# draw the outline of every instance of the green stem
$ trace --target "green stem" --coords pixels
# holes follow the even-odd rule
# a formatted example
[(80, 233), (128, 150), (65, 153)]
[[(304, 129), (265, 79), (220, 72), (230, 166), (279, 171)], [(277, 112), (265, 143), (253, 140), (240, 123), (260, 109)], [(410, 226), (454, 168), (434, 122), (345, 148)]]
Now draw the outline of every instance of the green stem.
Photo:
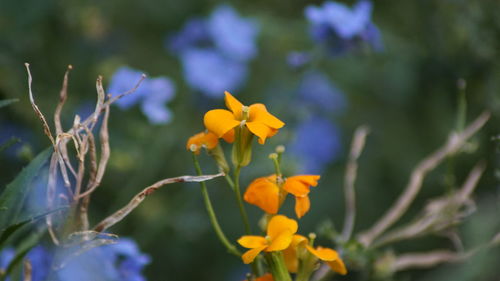
[[(217, 236), (223, 245), (227, 248), (228, 252), (237, 256), (241, 258), (241, 254), (235, 246), (235, 245), (231, 244), (225, 235), (221, 228), (219, 224), (212, 205), (207, 188), (205, 182), (200, 182), (202, 193), (207, 211), (209, 215), (210, 221), (215, 231)], [(202, 174), (201, 168), (199, 164), (198, 160), (195, 154), (193, 152), (193, 158), (196, 171), (199, 176), (203, 175)]]
[(228, 184), (232, 191), (233, 190), (234, 192), (234, 183), (229, 174), (227, 173), (225, 173), (225, 176), (224, 176)]
[(244, 208), (244, 206), (241, 194), (239, 180), (241, 166), (238, 165), (235, 169), (234, 176), (234, 181), (235, 193), (236, 197), (239, 207), (240, 213), (242, 217), (245, 228), (245, 231), (247, 235), (251, 235), (251, 230), (247, 214)]
[(270, 253), (266, 253), (265, 256), (271, 272), (275, 281), (291, 281), (291, 277), (287, 269), (282, 252), (272, 252)]

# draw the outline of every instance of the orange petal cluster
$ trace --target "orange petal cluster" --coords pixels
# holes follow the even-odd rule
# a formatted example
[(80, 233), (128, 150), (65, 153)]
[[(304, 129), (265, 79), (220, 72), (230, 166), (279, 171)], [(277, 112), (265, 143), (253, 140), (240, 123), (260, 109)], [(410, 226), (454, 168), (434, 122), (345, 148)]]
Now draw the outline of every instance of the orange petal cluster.
[[(258, 178), (253, 181), (248, 187), (244, 195), (244, 200), (249, 203), (257, 206), (269, 214), (276, 214), (280, 206), (280, 188), (277, 183), (276, 175), (270, 175), (272, 176)], [(300, 218), (308, 212), (310, 208), (310, 201), (308, 196), (311, 186), (317, 186), (320, 175), (298, 175), (286, 178), (282, 186), (283, 190), (295, 196), (295, 212), (298, 218)]]
[(245, 264), (248, 264), (252, 262), (260, 252), (264, 251), (268, 252), (281, 251), (289, 247), (292, 241), (293, 235), (297, 232), (298, 228), (297, 222), (282, 215), (275, 215), (270, 221), (267, 228), (267, 233), (266, 237), (251, 235), (242, 236), (238, 241), (239, 244), (244, 247), (250, 249), (242, 255), (242, 259)]
[[(257, 281), (274, 281), (274, 279), (271, 273), (267, 273), (253, 280)], [(247, 280), (246, 280), (244, 281), (249, 281)]]
[(213, 149), (217, 146), (218, 142), (218, 137), (214, 134), (210, 132), (201, 132), (189, 138), (186, 144), (186, 148), (187, 150), (191, 150), (196, 154), (198, 155), (203, 147), (204, 147), (209, 150)]
[[(283, 122), (268, 112), (265, 105), (257, 103), (246, 107), (229, 93), (226, 90), (225, 95), (225, 101), (226, 105), (229, 110), (221, 109), (210, 110), (205, 114), (204, 119), (205, 127), (219, 138), (223, 138), (230, 143), (234, 141), (234, 128), (239, 125), (246, 126), (250, 132), (258, 137), (260, 144), (264, 144), (266, 139), (273, 136), (284, 126)], [(243, 110), (247, 110), (248, 111), (246, 119)]]
[(297, 273), (299, 261), (297, 252), (300, 247), (305, 247), (309, 253), (310, 253), (320, 260), (324, 261), (333, 271), (343, 275), (347, 274), (347, 270), (344, 263), (336, 251), (332, 249), (328, 248), (320, 247), (314, 248), (310, 246), (307, 238), (301, 235), (296, 234), (292, 238), (292, 242), (288, 248), (283, 251), (284, 256), (286, 265), (288, 270), (293, 273)]

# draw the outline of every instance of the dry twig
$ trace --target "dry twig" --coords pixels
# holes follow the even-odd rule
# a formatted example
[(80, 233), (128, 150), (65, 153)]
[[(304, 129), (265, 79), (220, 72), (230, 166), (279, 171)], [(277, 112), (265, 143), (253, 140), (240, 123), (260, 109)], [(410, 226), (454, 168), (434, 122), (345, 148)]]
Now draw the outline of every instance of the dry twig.
[(101, 232), (112, 226), (123, 219), (125, 217), (141, 203), (142, 203), (144, 199), (158, 189), (165, 185), (173, 183), (186, 182), (201, 182), (209, 180), (217, 177), (224, 176), (224, 173), (221, 173), (213, 175), (193, 176), (184, 176), (172, 178), (168, 178), (157, 182), (152, 185), (147, 187), (139, 193), (124, 207), (102, 221), (95, 226), (93, 230), (97, 232)]
[(393, 206), (385, 213), (383, 217), (378, 220), (372, 228), (364, 232), (359, 235), (359, 241), (366, 246), (370, 246), (375, 239), (398, 220), (406, 211), (415, 198), (421, 188), (424, 177), (429, 171), (433, 169), (447, 157), (457, 152), (466, 142), (472, 136), (488, 121), (491, 113), (484, 112), (471, 124), (461, 132), (451, 134), (446, 144), (432, 154), (421, 161), (412, 172), (410, 179), (404, 191)]
[(346, 206), (344, 224), (342, 234), (342, 239), (346, 241), (350, 239), (354, 227), (356, 212), (356, 201), (355, 186), (354, 186), (357, 174), (358, 165), (357, 161), (361, 154), (365, 145), (366, 138), (369, 133), (369, 128), (366, 126), (361, 126), (356, 129), (351, 145), (351, 148), (344, 178), (344, 184), (345, 202)]

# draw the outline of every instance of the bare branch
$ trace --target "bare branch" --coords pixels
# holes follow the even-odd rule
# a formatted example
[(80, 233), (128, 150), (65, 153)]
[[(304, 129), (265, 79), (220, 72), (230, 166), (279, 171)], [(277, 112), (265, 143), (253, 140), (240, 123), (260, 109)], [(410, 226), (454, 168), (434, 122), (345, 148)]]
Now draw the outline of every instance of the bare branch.
[(450, 135), (446, 144), (432, 154), (421, 161), (412, 172), (410, 179), (404, 191), (393, 206), (387, 211), (383, 217), (378, 220), (372, 228), (364, 232), (359, 235), (359, 241), (367, 247), (381, 234), (388, 228), (398, 221), (400, 217), (404, 214), (415, 198), (421, 188), (424, 177), (429, 171), (433, 169), (447, 157), (456, 153), (466, 142), (470, 138), (490, 119), (490, 112), (484, 112), (470, 125), (464, 131)]
[(24, 63), (27, 70), (28, 76), (29, 94), (30, 102), (37, 116), (40, 120), (42, 123), (43, 128), (46, 135), (50, 140), (53, 146), (54, 144), (55, 146), (55, 142), (50, 130), (50, 128), (44, 116), (35, 103), (32, 91), (32, 77), (28, 63)]
[(393, 265), (392, 264), (392, 269), (394, 272), (418, 268), (429, 268), (435, 266), (439, 264), (457, 261), (464, 258), (463, 256), (459, 254), (452, 251), (446, 250), (436, 250), (431, 252), (419, 253), (413, 253), (401, 255), (396, 258)]
[[(55, 152), (51, 155), (51, 159), (49, 169), (49, 173), (47, 185), (47, 192), (46, 197), (48, 208), (51, 209), (54, 207), (55, 192), (57, 177), (57, 156)], [(53, 222), (52, 219), (54, 215), (50, 214), (46, 216), (46, 222), (49, 234), (52, 240), (55, 245), (59, 245), (59, 241), (55, 233), (53, 226)]]
[[(470, 196), (480, 179), (485, 170), (485, 166), (484, 162), (479, 162), (473, 168), (462, 186), (455, 194), (432, 200), (426, 206), (422, 214), (418, 216), (418, 220), (403, 227), (389, 232), (378, 239), (373, 243), (373, 247), (378, 247), (402, 240), (410, 239), (437, 232), (444, 230), (460, 222), (462, 218), (472, 213), (466, 209), (471, 202)], [(460, 210), (465, 206), (465, 211)]]
[(94, 227), (93, 231), (101, 232), (112, 226), (120, 221), (124, 218), (141, 203), (142, 203), (145, 198), (150, 195), (155, 191), (165, 185), (174, 183), (185, 182), (201, 182), (209, 180), (217, 177), (224, 176), (223, 172), (215, 175), (193, 176), (184, 176), (172, 178), (168, 178), (157, 182), (152, 185), (147, 187), (135, 196), (133, 198), (127, 205), (102, 221)]
[(90, 187), (84, 192), (80, 194), (78, 198), (82, 198), (87, 196), (91, 194), (100, 184), (104, 175), (110, 155), (109, 135), (108, 131), (109, 109), (109, 104), (105, 108), (105, 113), (102, 125), (101, 126), (100, 134), (101, 152), (99, 164), (97, 172), (95, 179)]
[(355, 186), (354, 186), (357, 174), (358, 165), (357, 161), (362, 152), (365, 145), (366, 138), (369, 132), (369, 128), (366, 126), (360, 126), (355, 131), (352, 143), (344, 178), (344, 188), (346, 209), (345, 214), (344, 225), (342, 233), (342, 238), (345, 242), (350, 239), (354, 227), (356, 212), (356, 201)]

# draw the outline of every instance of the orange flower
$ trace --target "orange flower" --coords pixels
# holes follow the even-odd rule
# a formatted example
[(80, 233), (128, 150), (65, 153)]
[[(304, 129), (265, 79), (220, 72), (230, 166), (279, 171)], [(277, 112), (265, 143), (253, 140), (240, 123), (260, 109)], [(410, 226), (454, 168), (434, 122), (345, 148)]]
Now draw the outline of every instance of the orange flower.
[[(274, 281), (274, 279), (271, 273), (267, 273), (255, 279), (255, 281)], [(244, 281), (249, 281), (247, 280), (246, 280)]]
[(226, 90), (225, 95), (225, 101), (226, 105), (229, 110), (221, 109), (209, 110), (204, 117), (204, 123), (207, 129), (215, 134), (219, 138), (223, 138), (230, 143), (234, 141), (234, 131), (233, 129), (239, 125), (246, 126), (250, 132), (258, 137), (260, 144), (264, 144), (266, 139), (275, 135), (280, 128), (284, 126), (284, 123), (268, 112), (264, 104), (254, 104), (247, 107), (241, 103), (228, 92)]
[[(276, 175), (270, 175), (272, 176), (258, 178), (253, 181), (248, 187), (244, 195), (244, 200), (249, 203), (257, 206), (269, 214), (276, 214), (283, 200), (280, 200), (280, 188), (277, 183)], [(298, 175), (287, 178), (284, 182), (282, 188), (286, 193), (290, 193), (294, 195), (296, 200), (295, 207), (295, 211), (298, 218), (300, 218), (306, 214), (310, 208), (310, 203), (308, 195), (310, 191), (310, 186), (317, 186), (320, 175)]]
[(347, 274), (347, 270), (342, 260), (339, 256), (337, 252), (335, 250), (328, 248), (324, 248), (319, 246), (315, 249), (308, 245), (304, 246), (306, 247), (308, 251), (319, 259), (327, 263), (327, 264), (333, 271), (343, 275)]
[(292, 241), (289, 247), (283, 251), (285, 263), (289, 272), (294, 273), (298, 271), (299, 260), (297, 251), (300, 244), (301, 245), (304, 243), (308, 243), (308, 239), (305, 237), (301, 235), (296, 234), (292, 237)]
[(298, 175), (287, 178), (283, 186), (284, 190), (294, 195), (296, 200), (295, 209), (296, 214), (299, 219), (308, 212), (310, 208), (310, 201), (308, 195), (310, 191), (310, 186), (317, 186), (320, 175)]
[(186, 145), (186, 149), (189, 150), (193, 151), (195, 154), (199, 154), (202, 147), (204, 147), (209, 150), (210, 150), (214, 149), (217, 145), (218, 143), (218, 139), (216, 135), (210, 132), (201, 132), (189, 138)]
[(336, 251), (332, 249), (328, 248), (318, 247), (315, 249), (308, 244), (309, 242), (307, 238), (303, 236), (299, 235), (294, 235), (291, 242), (289, 247), (283, 251), (285, 262), (288, 270), (293, 273), (296, 273), (298, 269), (299, 259), (298, 252), (300, 248), (305, 249), (317, 258), (327, 263), (327, 264), (333, 271), (343, 275), (347, 274), (347, 270), (342, 260)]
[(251, 263), (260, 252), (264, 251), (268, 252), (281, 251), (289, 247), (293, 236), (298, 231), (298, 226), (297, 222), (282, 215), (277, 215), (271, 219), (268, 225), (266, 237), (250, 235), (242, 236), (238, 241), (239, 244), (244, 247), (250, 249), (242, 255), (243, 262), (247, 264)]

